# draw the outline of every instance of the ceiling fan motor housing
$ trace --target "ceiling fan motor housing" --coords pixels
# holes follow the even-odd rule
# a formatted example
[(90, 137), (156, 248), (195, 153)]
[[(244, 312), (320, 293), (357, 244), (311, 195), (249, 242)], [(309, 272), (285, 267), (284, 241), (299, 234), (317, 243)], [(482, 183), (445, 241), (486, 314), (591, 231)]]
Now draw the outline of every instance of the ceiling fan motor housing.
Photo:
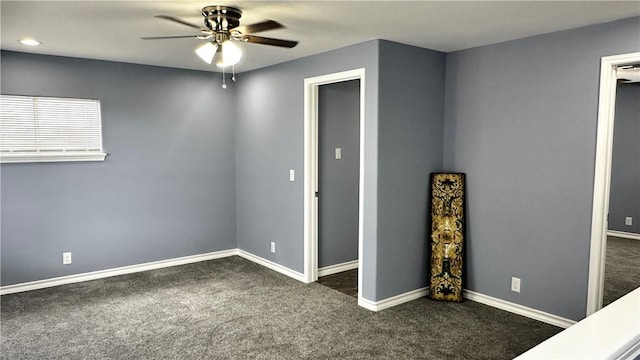
[[(264, 37), (253, 35), (255, 33), (284, 28), (283, 25), (273, 20), (268, 20), (240, 27), (240, 19), (243, 13), (239, 8), (217, 5), (202, 7), (202, 12), (204, 27), (193, 24), (176, 17), (164, 15), (157, 15), (156, 17), (170, 21), (199, 30), (201, 34), (195, 35), (162, 36), (146, 37), (142, 37), (143, 40), (175, 39), (180, 38), (194, 38), (200, 40), (209, 40), (210, 44), (221, 46), (231, 40), (288, 48), (294, 47), (299, 43), (296, 41), (286, 40)], [(204, 61), (208, 62), (208, 58)]]
[(242, 13), (242, 11), (236, 8), (224, 6), (219, 6), (207, 6), (202, 9), (202, 14), (204, 18), (204, 25), (210, 30), (218, 32), (226, 32), (239, 26)]

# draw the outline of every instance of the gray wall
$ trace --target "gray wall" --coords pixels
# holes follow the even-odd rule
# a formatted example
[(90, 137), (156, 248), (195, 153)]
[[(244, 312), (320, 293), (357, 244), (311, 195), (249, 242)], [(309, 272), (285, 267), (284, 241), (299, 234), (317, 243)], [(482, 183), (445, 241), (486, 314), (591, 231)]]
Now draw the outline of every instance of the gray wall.
[[(234, 145), (235, 99), (233, 89), (220, 90), (219, 76), (210, 73), (108, 62), (2, 52), (1, 86), (3, 94), (14, 94), (90, 98), (101, 100), (104, 148), (110, 154), (104, 162), (76, 162), (21, 164), (5, 164), (1, 165), (1, 255), (2, 285), (6, 285), (208, 252), (235, 248), (235, 170)], [(63, 251), (73, 252), (73, 264), (62, 266)]]
[[(363, 43), (242, 74), (238, 78), (238, 116), (236, 136), (237, 239), (239, 248), (299, 272), (303, 273), (303, 172), (304, 158), (303, 139), (304, 111), (303, 107), (304, 79), (311, 77), (360, 68), (365, 68), (365, 144), (364, 215), (363, 296), (368, 299), (375, 299), (376, 289), (377, 210), (378, 92), (378, 40)], [(296, 182), (288, 182), (289, 169), (296, 170)], [(272, 241), (276, 242), (276, 254), (270, 253), (268, 244)]]
[[(386, 41), (371, 41), (244, 74), (239, 87), (239, 117), (236, 136), (238, 244), (240, 248), (300, 272), (303, 266), (303, 183), (300, 175), (303, 170), (303, 78), (362, 67), (366, 69), (365, 94), (365, 141), (363, 293), (364, 298), (375, 301), (426, 286), (426, 210), (429, 173), (440, 169), (442, 164), (443, 100), (445, 54)], [(293, 183), (288, 182), (288, 169), (296, 169), (299, 181)], [(277, 241), (277, 254), (269, 253), (269, 241)]]
[(377, 284), (376, 301), (419, 288), (428, 286), (428, 264), (427, 217), (429, 173), (442, 170), (444, 101), (444, 79), (446, 54), (434, 51), (381, 40), (380, 47), (380, 79), (378, 105), (379, 109), (378, 192), (378, 235)]
[[(585, 317), (587, 292), (600, 62), (602, 56), (640, 51), (640, 17), (450, 53), (447, 58), (445, 140), (445, 166), (450, 170), (467, 173), (468, 206), (466, 256), (466, 276), (468, 289), (561, 316), (577, 320)], [(511, 276), (522, 278), (521, 293), (510, 292)]]
[[(318, 206), (318, 268), (342, 263), (358, 259), (358, 235), (359, 145), (360, 105), (360, 80), (353, 80), (319, 86), (318, 93), (318, 187), (319, 191)], [(335, 148), (340, 148), (342, 152), (341, 160), (335, 158)]]
[[(446, 54), (383, 41), (372, 41), (239, 75), (235, 89), (219, 90), (219, 76), (200, 72), (2, 52), (2, 89), (4, 93), (85, 97), (102, 99), (105, 145), (111, 156), (103, 163), (20, 164), (2, 166), (2, 285), (231, 248), (240, 248), (302, 273), (303, 269), (303, 82), (304, 78), (362, 67), (366, 68), (363, 297), (376, 301), (427, 285), (427, 193), (429, 172), (442, 170), (467, 172), (468, 197), (466, 278), (468, 289), (576, 320), (584, 317), (586, 304), (599, 70), (601, 56), (640, 51), (640, 18), (635, 18)], [(60, 265), (61, 251), (74, 251), (74, 264), (68, 268)], [(509, 292), (510, 276), (522, 278), (522, 293)], [(296, 170), (296, 182), (288, 182), (288, 169)], [(269, 253), (269, 241), (277, 242), (277, 254)]]
[[(609, 229), (626, 232), (640, 234), (640, 84), (621, 84), (617, 87), (614, 129), (613, 157), (612, 162), (609, 213)], [(626, 216), (631, 216), (633, 220), (633, 226), (624, 225)]]

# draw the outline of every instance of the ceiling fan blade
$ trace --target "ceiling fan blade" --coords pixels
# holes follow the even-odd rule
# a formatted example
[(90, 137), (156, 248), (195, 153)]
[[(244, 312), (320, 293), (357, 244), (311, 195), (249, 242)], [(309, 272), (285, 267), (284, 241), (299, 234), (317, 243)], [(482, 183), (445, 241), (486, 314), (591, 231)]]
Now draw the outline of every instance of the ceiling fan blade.
[(258, 23), (238, 27), (237, 30), (245, 34), (249, 34), (256, 33), (269, 30), (284, 28), (284, 25), (272, 20), (266, 20), (266, 21)]
[(244, 41), (252, 43), (268, 45), (289, 48), (295, 47), (298, 43), (297, 41), (293, 41), (278, 39), (262, 37), (250, 35), (245, 35), (242, 40)]
[(184, 25), (197, 29), (202, 29), (202, 26), (199, 26), (188, 22), (183, 20), (176, 17), (164, 15), (157, 15), (156, 18), (159, 18), (175, 22)]
[(202, 36), (200, 35), (187, 35), (183, 36), (164, 36), (144, 37), (140, 37), (140, 39), (147, 40), (151, 40), (170, 39), (189, 38), (194, 38), (198, 39), (198, 36)]

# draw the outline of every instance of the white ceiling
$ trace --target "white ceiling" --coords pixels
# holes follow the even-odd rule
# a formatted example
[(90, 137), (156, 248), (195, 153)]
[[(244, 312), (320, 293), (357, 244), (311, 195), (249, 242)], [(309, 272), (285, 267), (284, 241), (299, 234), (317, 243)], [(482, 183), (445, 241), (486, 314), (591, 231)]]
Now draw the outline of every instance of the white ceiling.
[[(238, 7), (244, 12), (240, 23), (245, 25), (270, 19), (283, 23), (287, 28), (260, 33), (257, 35), (301, 41), (297, 47), (290, 49), (242, 43), (244, 57), (236, 68), (237, 72), (255, 69), (373, 39), (384, 39), (436, 50), (447, 52), (640, 15), (640, 1), (553, 1), (549, 2), (527, 1), (462, 2), (444, 1), (179, 1), (4, 1), (0, 2), (1, 22), (1, 48), (7, 50), (126, 62), (211, 71), (219, 71), (215, 66), (205, 64), (193, 51), (203, 40), (181, 39), (142, 41), (139, 36), (190, 35), (195, 33), (188, 27), (153, 17), (160, 14), (175, 16), (196, 24), (202, 24), (201, 8), (208, 5), (225, 5)], [(31, 37), (42, 41), (44, 45), (34, 48), (18, 44), (17, 39)]]

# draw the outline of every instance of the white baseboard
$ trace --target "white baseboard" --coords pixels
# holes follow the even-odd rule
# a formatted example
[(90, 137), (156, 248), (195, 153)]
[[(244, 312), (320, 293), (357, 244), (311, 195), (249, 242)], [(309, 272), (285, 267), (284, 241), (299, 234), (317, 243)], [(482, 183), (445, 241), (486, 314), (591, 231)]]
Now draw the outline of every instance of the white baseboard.
[(378, 311), (377, 308), (376, 302), (366, 299), (362, 297), (363, 298), (358, 298), (358, 305), (368, 310), (373, 311)]
[[(9, 294), (104, 278), (197, 262), (232, 256), (236, 255), (302, 282), (304, 282), (304, 274), (295, 271), (283, 266), (240, 249), (226, 250), (152, 262), (122, 267), (29, 282), (4, 286), (0, 287), (0, 295)], [(468, 290), (464, 290), (464, 297), (470, 300), (557, 326), (567, 328), (577, 322), (564, 318), (538, 310)], [(358, 305), (372, 311), (379, 311), (426, 296), (430, 293), (428, 287), (424, 287), (378, 301), (373, 301), (363, 298), (358, 299)], [(349, 270), (358, 266), (358, 261), (339, 264), (319, 269), (319, 271), (329, 271), (329, 274)]]
[(350, 270), (358, 268), (358, 260), (355, 260), (338, 264), (323, 267), (318, 269), (318, 276), (325, 276)]
[[(464, 290), (463, 295), (464, 298), (496, 308), (560, 327), (567, 328), (575, 324), (577, 322), (548, 313), (496, 298), (468, 290)], [(379, 301), (373, 301), (363, 298), (359, 300), (358, 305), (372, 311), (379, 311), (385, 309), (429, 295), (429, 288), (425, 287), (411, 291)]]
[(238, 255), (248, 260), (290, 277), (299, 281), (305, 282), (304, 274), (295, 271), (276, 263), (245, 251), (237, 248), (237, 255)]
[(538, 310), (510, 302), (472, 291), (468, 290), (464, 290), (463, 294), (464, 298), (503, 310), (530, 318), (563, 328), (567, 328), (575, 324), (576, 321), (571, 320)]
[(238, 255), (238, 249), (230, 249), (221, 251), (182, 257), (115, 268), (65, 276), (22, 283), (4, 286), (0, 287), (0, 295), (10, 294), (20, 292), (45, 288), (74, 283), (133, 273), (174, 266), (209, 260), (231, 256)]
[(379, 311), (395, 306), (423, 297), (427, 295), (429, 291), (427, 287), (417, 289), (401, 294), (388, 298), (378, 301), (373, 301), (366, 299), (362, 298), (358, 300), (358, 305), (372, 311)]
[(623, 238), (627, 239), (640, 240), (640, 234), (636, 233), (632, 233), (619, 231), (613, 230), (607, 230), (607, 236), (611, 236), (616, 237)]
[(0, 286), (0, 295), (9, 294), (33, 290), (80, 282), (145, 271), (174, 266), (220, 258), (232, 256), (236, 255), (280, 273), (300, 281), (304, 283), (304, 275), (288, 268), (242, 250), (237, 248), (227, 250), (158, 261), (90, 272), (34, 281), (4, 286)]

